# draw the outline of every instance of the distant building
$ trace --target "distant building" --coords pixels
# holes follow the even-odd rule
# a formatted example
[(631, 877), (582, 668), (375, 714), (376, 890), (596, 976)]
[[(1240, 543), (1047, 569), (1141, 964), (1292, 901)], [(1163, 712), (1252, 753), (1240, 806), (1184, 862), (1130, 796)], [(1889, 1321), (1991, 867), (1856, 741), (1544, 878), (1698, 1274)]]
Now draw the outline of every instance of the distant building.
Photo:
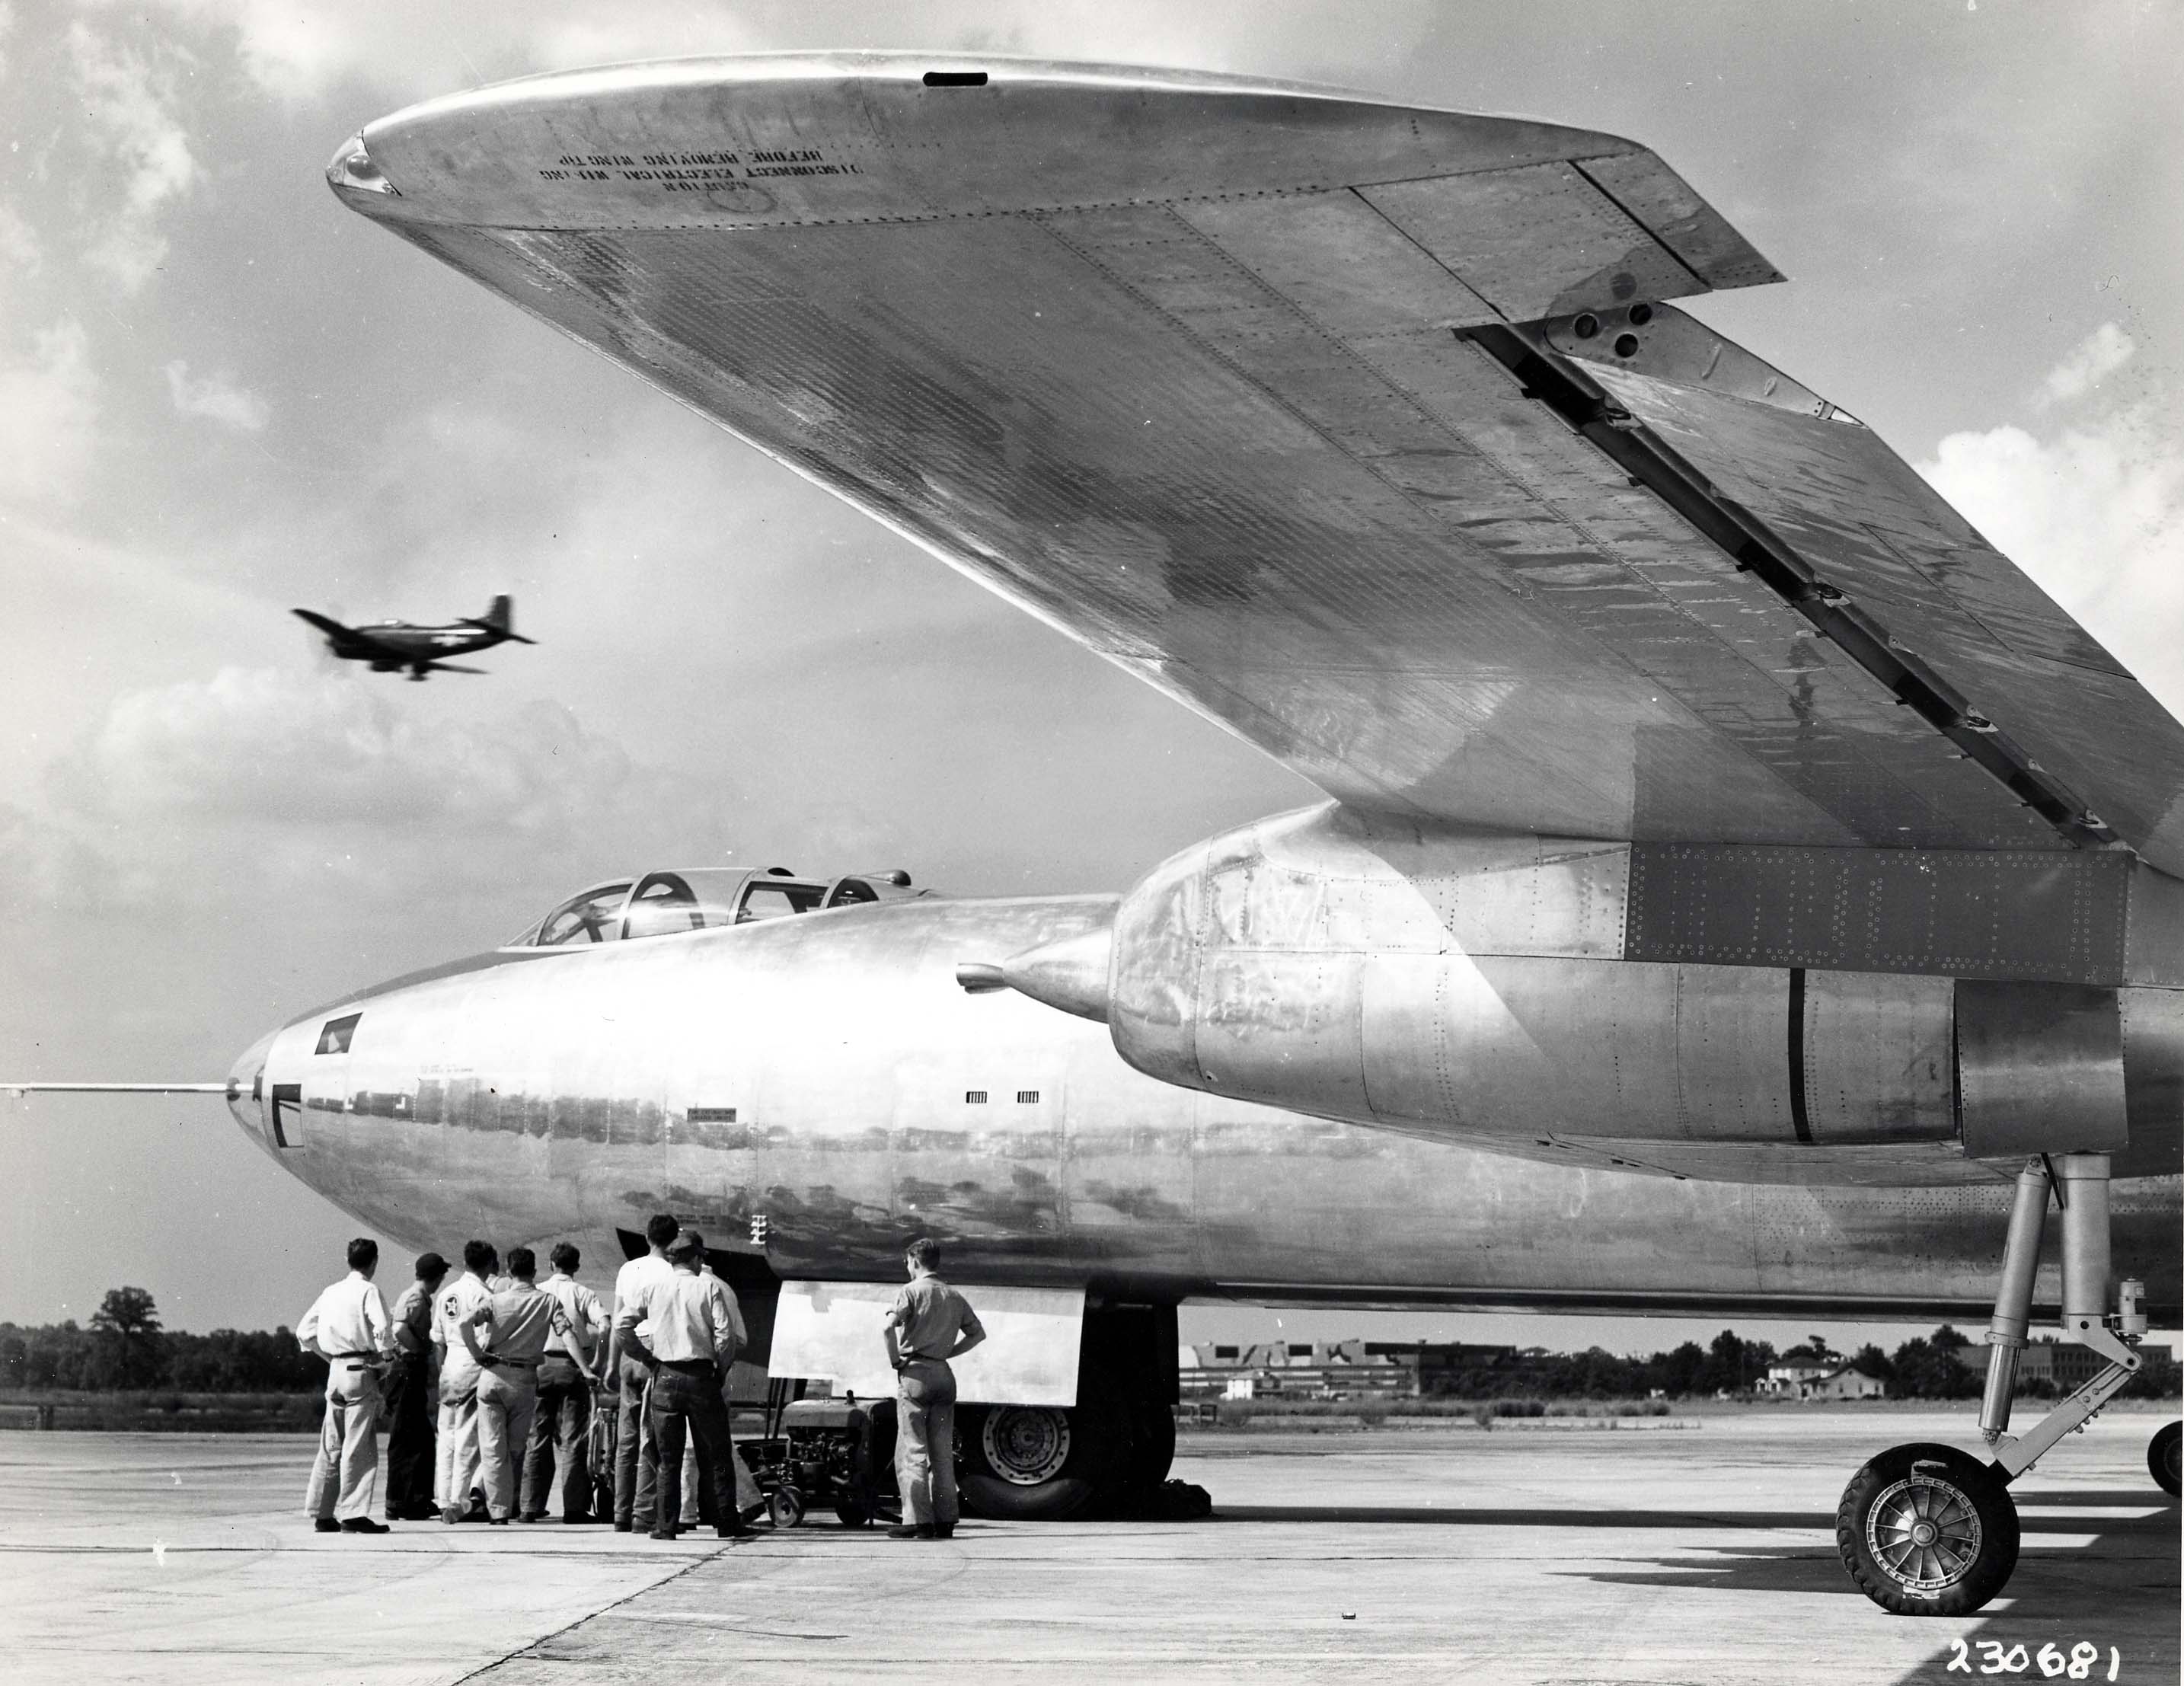
[(1416, 1367), (1398, 1363), (1361, 1340), (1291, 1341), (1202, 1344), (1179, 1349), (1179, 1385), (1184, 1398), (1300, 1398), (1338, 1399), (1415, 1397), (1418, 1390)]
[(1803, 1360), (1774, 1365), (1755, 1385), (1754, 1392), (1761, 1397), (1819, 1400), (1886, 1399), (1886, 1384), (1832, 1354), (1819, 1360)]
[(2105, 1367), (2108, 1360), (2087, 1347), (2047, 1337), (2031, 1340), (2020, 1354), (2018, 1377), (2020, 1383), (2037, 1381), (2052, 1384), (2059, 1393), (2069, 1394), (2092, 1379)]
[(1819, 1360), (1801, 1360), (1774, 1364), (1754, 1385), (1754, 1392), (1761, 1397), (1780, 1398), (1808, 1398), (1807, 1389), (1832, 1374), (1843, 1363), (1840, 1356), (1830, 1355)]
[(1803, 1399), (1832, 1400), (1881, 1399), (1889, 1396), (1886, 1382), (1870, 1376), (1853, 1366), (1846, 1365), (1813, 1383), (1799, 1396)]

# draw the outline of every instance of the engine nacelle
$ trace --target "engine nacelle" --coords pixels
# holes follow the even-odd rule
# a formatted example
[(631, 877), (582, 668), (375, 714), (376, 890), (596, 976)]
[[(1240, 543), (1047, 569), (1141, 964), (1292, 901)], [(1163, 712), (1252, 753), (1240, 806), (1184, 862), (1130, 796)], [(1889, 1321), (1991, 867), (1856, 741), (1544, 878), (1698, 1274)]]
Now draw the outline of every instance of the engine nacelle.
[[(2172, 1146), (2184, 1058), (2184, 1000), (2166, 943), (2138, 939), (2176, 929), (2179, 886), (2125, 858), (1613, 843), (1439, 831), (1331, 805), (1259, 821), (1195, 845), (1153, 871), (1120, 901), (1112, 928), (982, 970), (1039, 1000), (1108, 1022), (1117, 1049), (1137, 1070), (1181, 1086), (1328, 1117), (1440, 1136), (1550, 1134), (1746, 1143), (1964, 1142), (1975, 1155), (2120, 1149), (2131, 1115), (2157, 1115)], [(2126, 1041), (2141, 1068), (2126, 1085)]]

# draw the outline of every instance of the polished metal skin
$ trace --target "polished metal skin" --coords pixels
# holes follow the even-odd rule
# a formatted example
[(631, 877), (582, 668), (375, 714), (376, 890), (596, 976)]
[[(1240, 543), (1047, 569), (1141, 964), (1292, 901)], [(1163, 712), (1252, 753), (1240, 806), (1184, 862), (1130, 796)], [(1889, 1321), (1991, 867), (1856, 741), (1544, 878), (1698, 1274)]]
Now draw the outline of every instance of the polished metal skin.
[[(1255, 823), (1193, 846), (1154, 870), (1122, 899), (1104, 949), (1078, 938), (999, 960), (996, 976), (1021, 993), (1072, 1011), (1107, 982), (1106, 1020), (1125, 1060), (1162, 1081), (1316, 1114), (1457, 1139), (1518, 1134), (1549, 1144), (1613, 1135), (1629, 1162), (1703, 1176), (1736, 1176), (1699, 1151), (1663, 1160), (1648, 1143), (1862, 1148), (1883, 1181), (1926, 1181), (1942, 1144), (1964, 1176), (2007, 1176), (2027, 1151), (2118, 1151), (2126, 1176), (2184, 1169), (2184, 992), (2127, 980), (2170, 978), (2170, 957), (2135, 970), (2126, 926), (2174, 900), (2175, 882), (2115, 855), (1953, 857), (1936, 853), (1627, 845), (1462, 832), (1326, 806)], [(2102, 981), (2051, 982), (2055, 971)]]
[[(1155, 1081), (1123, 1063), (1104, 1027), (1005, 991), (967, 994), (954, 977), (962, 958), (1077, 939), (1112, 920), (1111, 897), (979, 901), (911, 897), (746, 924), (577, 946), (510, 948), (326, 1006), (262, 1040), (236, 1064), (237, 1118), (288, 1170), (405, 1245), (485, 1235), (505, 1244), (574, 1236), (602, 1269), (650, 1211), (671, 1209), (721, 1242), (766, 1216), (772, 1264), (785, 1277), (886, 1280), (910, 1234), (931, 1230), (949, 1240), (951, 1272), (971, 1283), (1072, 1285), (1157, 1299), (1217, 1294), (1281, 1301), (1982, 1316), (2010, 1205), (2010, 1182), (1943, 1143), (1924, 1162), (1895, 1161), (1886, 1174), (1929, 1187), (1751, 1185), (1636, 1174), (1595, 1148), (1504, 1138), (1534, 1159), (1306, 1117)], [(2176, 1177), (2114, 1185), (2118, 1267), (2148, 1280), (2157, 1306), (2177, 1302)], [(1830, 1176), (1830, 1149), (1781, 1149), (1774, 1175)], [(2042, 1303), (2057, 1298), (2054, 1267), (2042, 1276)]]
[(1223, 78), (1015, 62), (849, 54), (660, 64), (532, 79), (429, 103), (369, 125), (327, 171), (344, 203), (716, 420), (1067, 632), (1234, 730), (1353, 806), (1498, 832), (1615, 841), (2074, 854), (2120, 843), (2161, 870), (2184, 872), (2184, 728), (1853, 418), (1662, 301), (1779, 277), (1652, 153), (1614, 136)]
[(364, 627), (351, 627), (311, 610), (298, 609), (291, 612), (323, 634), (328, 648), (339, 659), (365, 662), (375, 671), (395, 671), (407, 667), (410, 680), (422, 682), (433, 671), (477, 674), (484, 671), (457, 665), (443, 658), (482, 651), (510, 642), (530, 644), (537, 642), (512, 631), (512, 598), (496, 596), (484, 616), (462, 619), (449, 625), (426, 626), (390, 620)]

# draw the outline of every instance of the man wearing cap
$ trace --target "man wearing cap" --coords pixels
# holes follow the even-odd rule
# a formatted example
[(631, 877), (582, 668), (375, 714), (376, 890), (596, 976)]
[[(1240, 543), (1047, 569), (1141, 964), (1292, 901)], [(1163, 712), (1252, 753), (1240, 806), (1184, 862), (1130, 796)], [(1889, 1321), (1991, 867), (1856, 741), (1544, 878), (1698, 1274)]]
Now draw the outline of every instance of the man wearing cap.
[(436, 1252), (427, 1252), (417, 1257), (415, 1279), (398, 1298), (393, 1310), (393, 1334), (398, 1350), (387, 1376), (386, 1412), (389, 1427), (386, 1450), (388, 1478), (387, 1512), (390, 1519), (428, 1520), (437, 1513), (433, 1491), (435, 1472), (433, 1414), (429, 1395), (432, 1380), (432, 1327), (435, 1298), (447, 1273), (447, 1262)]
[(463, 1521), (478, 1467), (476, 1389), (481, 1371), (460, 1333), (492, 1296), (484, 1279), (499, 1269), (498, 1255), (489, 1244), (473, 1239), (464, 1245), (464, 1275), (442, 1290), (435, 1302), (434, 1339), (441, 1352), (435, 1491), (443, 1522), (452, 1524)]
[(550, 1332), (538, 1375), (538, 1408), (524, 1461), (521, 1516), (526, 1522), (543, 1521), (551, 1504), (558, 1501), (561, 1522), (574, 1524), (591, 1520), (590, 1479), (583, 1442), (591, 1407), (591, 1355), (606, 1321), (597, 1295), (574, 1278), (582, 1258), (577, 1248), (565, 1242), (555, 1244), (550, 1254), (554, 1271), (538, 1288), (555, 1303), (572, 1333)]
[(615, 1505), (613, 1525), (616, 1532), (629, 1532), (638, 1525), (649, 1530), (655, 1515), (658, 1463), (644, 1405), (645, 1391), (650, 1382), (651, 1369), (630, 1333), (643, 1316), (646, 1290), (674, 1274), (665, 1251), (678, 1233), (679, 1225), (671, 1215), (656, 1214), (646, 1222), (649, 1252), (622, 1265), (615, 1283), (616, 1310), (610, 1339), (608, 1377), (619, 1388), (615, 1454)]
[(898, 1377), (897, 1468), (903, 1519), (889, 1534), (897, 1539), (944, 1539), (950, 1537), (960, 1515), (955, 1472), (954, 1408), (957, 1390), (949, 1360), (967, 1353), (985, 1340), (985, 1332), (966, 1299), (937, 1276), (941, 1257), (937, 1242), (919, 1237), (905, 1249), (905, 1267), (911, 1278), (884, 1320), (883, 1336), (889, 1360)]
[[(729, 1417), (722, 1394), (722, 1382), (745, 1338), (734, 1292), (716, 1277), (698, 1269), (704, 1253), (702, 1236), (683, 1228), (666, 1249), (672, 1267), (671, 1277), (647, 1288), (642, 1310), (649, 1332), (630, 1338), (645, 1354), (652, 1372), (650, 1416), (661, 1472), (680, 1472), (686, 1431), (694, 1433), (704, 1454), (702, 1464), (712, 1483), (716, 1533), (723, 1539), (749, 1535), (737, 1507)], [(673, 1539), (680, 1525), (680, 1479), (663, 1479), (658, 1483), (656, 1518), (649, 1532), (653, 1539)]]
[(588, 1363), (589, 1351), (556, 1301), (534, 1286), (535, 1255), (530, 1248), (518, 1246), (507, 1255), (508, 1286), (497, 1291), (460, 1327), (460, 1337), (480, 1372), (476, 1387), (476, 1416), (481, 1478), (486, 1491), (489, 1523), (505, 1526), (515, 1511), (520, 1468), (535, 1414), (537, 1377), (550, 1337), (577, 1341), (582, 1362)]
[(382, 1403), (380, 1371), (395, 1351), (391, 1321), (380, 1291), (371, 1281), (378, 1260), (376, 1243), (360, 1237), (348, 1244), (348, 1274), (324, 1290), (297, 1324), (297, 1338), (303, 1349), (325, 1358), (329, 1366), (326, 1407), (318, 1448), (307, 1490), (307, 1505), (319, 1533), (385, 1533), (387, 1527), (370, 1517), (376, 1483), (377, 1446), (375, 1436)]

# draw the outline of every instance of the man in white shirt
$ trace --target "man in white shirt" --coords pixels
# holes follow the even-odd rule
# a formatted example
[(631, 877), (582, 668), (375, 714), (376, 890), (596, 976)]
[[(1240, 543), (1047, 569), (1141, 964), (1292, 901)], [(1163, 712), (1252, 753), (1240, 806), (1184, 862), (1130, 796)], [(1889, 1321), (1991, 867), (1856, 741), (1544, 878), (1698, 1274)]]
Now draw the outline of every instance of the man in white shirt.
[(649, 1333), (632, 1336), (651, 1365), (650, 1414), (661, 1476), (651, 1538), (672, 1540), (678, 1531), (681, 1494), (679, 1478), (686, 1430), (695, 1434), (704, 1453), (700, 1465), (711, 1481), (716, 1534), (725, 1539), (748, 1535), (738, 1510), (729, 1416), (722, 1394), (722, 1383), (746, 1336), (735, 1295), (716, 1276), (699, 1268), (704, 1255), (702, 1237), (684, 1228), (667, 1248), (672, 1274), (648, 1286), (643, 1308)]
[(479, 1465), (476, 1394), (481, 1368), (471, 1357), (460, 1332), (492, 1298), (485, 1279), (498, 1270), (497, 1251), (488, 1244), (473, 1239), (464, 1245), (465, 1274), (442, 1290), (435, 1303), (433, 1339), (442, 1354), (436, 1455), (435, 1496), (443, 1522), (460, 1522), (465, 1513)]
[(550, 1505), (558, 1502), (560, 1521), (570, 1525), (590, 1522), (592, 1481), (584, 1445), (592, 1405), (592, 1366), (588, 1355), (598, 1351), (608, 1322), (599, 1297), (574, 1277), (582, 1259), (576, 1246), (563, 1241), (551, 1249), (552, 1274), (538, 1285), (540, 1291), (554, 1300), (573, 1333), (549, 1333), (538, 1376), (537, 1412), (524, 1463), (521, 1513), (525, 1522), (543, 1521)]
[(380, 1374), (395, 1353), (393, 1325), (382, 1294), (371, 1280), (378, 1260), (376, 1243), (359, 1237), (348, 1244), (348, 1276), (325, 1289), (297, 1324), (297, 1337), (303, 1349), (322, 1356), (329, 1364), (326, 1403), (320, 1443), (307, 1490), (307, 1505), (319, 1533), (385, 1533), (388, 1528), (370, 1516), (376, 1490), (378, 1457), (376, 1435), (382, 1401)]
[(615, 1509), (613, 1525), (616, 1532), (630, 1532), (638, 1525), (649, 1531), (655, 1514), (659, 1465), (643, 1401), (652, 1376), (649, 1366), (631, 1335), (642, 1316), (647, 1288), (673, 1276), (664, 1249), (675, 1239), (680, 1227), (671, 1215), (658, 1214), (646, 1223), (649, 1253), (627, 1261), (617, 1273), (608, 1377), (620, 1387), (615, 1459)]

